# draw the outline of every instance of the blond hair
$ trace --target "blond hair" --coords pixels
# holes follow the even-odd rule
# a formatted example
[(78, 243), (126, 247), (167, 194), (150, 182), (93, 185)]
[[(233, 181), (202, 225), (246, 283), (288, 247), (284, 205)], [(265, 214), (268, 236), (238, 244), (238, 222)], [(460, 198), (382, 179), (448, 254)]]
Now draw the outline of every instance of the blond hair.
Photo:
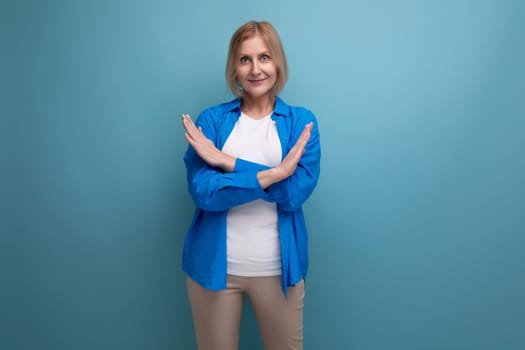
[(250, 39), (259, 34), (269, 49), (271, 58), (276, 65), (277, 77), (273, 90), (276, 96), (283, 89), (288, 77), (288, 67), (285, 52), (282, 43), (276, 30), (269, 22), (263, 21), (259, 22), (255, 21), (250, 21), (238, 28), (233, 35), (230, 41), (225, 74), (227, 83), (234, 95), (240, 96), (241, 92), (236, 73), (236, 69), (238, 61), (238, 55), (240, 46), (245, 40)]

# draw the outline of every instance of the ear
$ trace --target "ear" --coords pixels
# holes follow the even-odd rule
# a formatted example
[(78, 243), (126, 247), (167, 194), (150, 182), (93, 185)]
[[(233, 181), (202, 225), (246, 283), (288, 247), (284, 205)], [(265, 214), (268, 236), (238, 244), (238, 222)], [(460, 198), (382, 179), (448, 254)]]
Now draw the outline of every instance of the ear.
[(238, 80), (239, 79), (235, 78), (237, 84), (237, 88), (240, 96), (241, 94), (242, 96), (243, 91), (243, 87), (242, 86)]

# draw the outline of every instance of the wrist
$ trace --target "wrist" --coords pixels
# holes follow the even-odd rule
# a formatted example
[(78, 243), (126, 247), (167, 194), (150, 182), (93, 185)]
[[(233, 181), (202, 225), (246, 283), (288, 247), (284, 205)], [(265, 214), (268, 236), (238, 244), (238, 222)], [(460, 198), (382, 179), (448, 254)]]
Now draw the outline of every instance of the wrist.
[(283, 170), (280, 166), (279, 166), (269, 169), (271, 171), (272, 183), (274, 183), (278, 182), (282, 180), (286, 177)]
[(275, 168), (271, 168), (266, 170), (259, 171), (257, 174), (257, 178), (262, 188), (265, 189), (272, 185), (273, 184), (278, 182), (282, 180), (283, 178), (281, 174), (281, 170), (276, 167)]
[(219, 151), (218, 156), (218, 162), (217, 166), (221, 168), (227, 172), (233, 172), (233, 171), (235, 167), (236, 158), (223, 152)]

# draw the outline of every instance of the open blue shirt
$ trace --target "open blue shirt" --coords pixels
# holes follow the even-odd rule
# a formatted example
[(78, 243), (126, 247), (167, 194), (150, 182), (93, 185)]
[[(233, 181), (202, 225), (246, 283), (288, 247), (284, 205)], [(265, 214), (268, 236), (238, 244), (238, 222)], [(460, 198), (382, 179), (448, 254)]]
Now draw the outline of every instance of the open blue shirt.
[[(226, 239), (226, 218), (228, 209), (256, 199), (261, 199), (277, 203), (279, 237), (281, 250), (282, 288), (285, 295), (288, 287), (296, 284), (306, 275), (308, 263), (307, 230), (301, 206), (312, 193), (318, 181), (320, 170), (320, 140), (316, 118), (308, 109), (290, 106), (277, 97), (271, 118), (275, 121), (282, 149), (283, 159), (296, 142), (307, 124), (313, 121), (314, 125), (309, 141), (294, 173), (289, 177), (264, 189), (260, 185), (257, 179), (257, 172), (270, 168), (264, 165), (237, 158), (233, 172), (225, 172), (221, 169), (212, 167), (202, 160), (190, 145), (184, 156), (187, 173), (188, 190), (197, 207), (185, 241), (183, 256), (183, 270), (195, 281), (209, 290), (221, 290), (226, 288), (227, 274)], [(196, 121), (196, 125), (201, 127), (205, 136), (213, 142), (218, 149), (222, 148), (241, 114), (240, 97), (231, 101), (204, 110)]]

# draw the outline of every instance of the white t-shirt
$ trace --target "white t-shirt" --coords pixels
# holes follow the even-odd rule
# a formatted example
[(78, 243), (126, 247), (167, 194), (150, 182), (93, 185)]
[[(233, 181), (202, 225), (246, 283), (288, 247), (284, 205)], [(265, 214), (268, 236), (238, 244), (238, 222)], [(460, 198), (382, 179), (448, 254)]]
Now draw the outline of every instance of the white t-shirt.
[[(277, 211), (276, 204), (259, 199), (229, 209), (227, 213), (227, 273), (232, 275), (245, 276), (275, 276), (281, 274), (281, 256), (279, 239)], [(282, 154), (281, 145), (275, 124), (271, 118), (271, 114), (261, 119), (253, 119), (242, 113), (224, 145), (222, 151), (235, 157), (272, 167), (276, 166), (281, 162)]]

